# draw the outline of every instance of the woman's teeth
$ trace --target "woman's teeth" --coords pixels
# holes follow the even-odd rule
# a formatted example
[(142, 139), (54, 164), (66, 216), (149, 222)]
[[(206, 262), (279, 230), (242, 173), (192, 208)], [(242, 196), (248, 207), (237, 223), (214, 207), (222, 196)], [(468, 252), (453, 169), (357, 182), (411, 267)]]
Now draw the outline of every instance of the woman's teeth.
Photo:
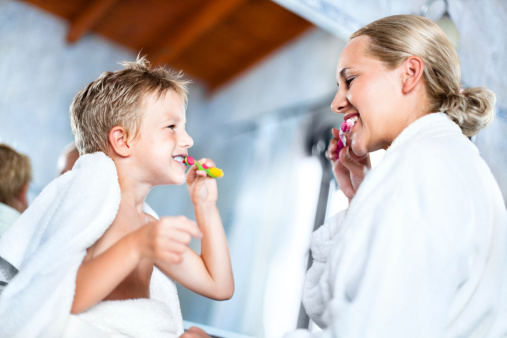
[(358, 115), (354, 115), (342, 123), (340, 126), (339, 136), (339, 140), (337, 150), (338, 154), (342, 148), (343, 149), (346, 145), (346, 136), (345, 138), (346, 133), (350, 132), (350, 131), (356, 122), (358, 121), (359, 117)]
[[(344, 123), (346, 127), (343, 131), (346, 132), (350, 131), (350, 130), (358, 120), (359, 119), (358, 115), (355, 115), (345, 121)], [(342, 130), (343, 128), (343, 123), (342, 125)]]

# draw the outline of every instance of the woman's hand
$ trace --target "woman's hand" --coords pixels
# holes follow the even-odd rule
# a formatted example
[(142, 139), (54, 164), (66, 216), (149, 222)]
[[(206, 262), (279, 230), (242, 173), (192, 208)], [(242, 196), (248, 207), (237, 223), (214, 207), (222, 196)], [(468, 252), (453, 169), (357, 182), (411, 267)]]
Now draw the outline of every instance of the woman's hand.
[(191, 327), (184, 333), (179, 337), (182, 338), (209, 338), (210, 336), (203, 330), (197, 327)]
[(163, 217), (159, 220), (147, 223), (143, 226), (131, 234), (135, 238), (139, 254), (139, 258), (146, 258), (151, 260), (174, 264), (179, 264), (182, 260), (182, 256), (186, 250), (187, 246), (190, 242), (192, 237), (200, 238), (202, 235), (195, 222), (194, 222), (183, 216), (175, 217)]
[[(190, 196), (194, 205), (206, 203), (214, 204), (217, 200), (217, 186), (216, 179), (208, 176), (206, 172), (202, 170), (198, 170), (197, 166), (193, 165), (188, 172), (186, 181)], [(204, 158), (198, 161), (201, 165), (205, 164), (208, 168), (215, 167), (215, 163), (208, 159)]]
[[(331, 162), (333, 172), (340, 188), (348, 199), (351, 200), (362, 182), (367, 172), (371, 167), (369, 154), (359, 157), (353, 153), (349, 146), (344, 147), (339, 154), (337, 152), (339, 136), (339, 130), (333, 127), (332, 132), (334, 137), (330, 142), (326, 155), (326, 156)], [(350, 144), (350, 139), (347, 138), (347, 144)]]

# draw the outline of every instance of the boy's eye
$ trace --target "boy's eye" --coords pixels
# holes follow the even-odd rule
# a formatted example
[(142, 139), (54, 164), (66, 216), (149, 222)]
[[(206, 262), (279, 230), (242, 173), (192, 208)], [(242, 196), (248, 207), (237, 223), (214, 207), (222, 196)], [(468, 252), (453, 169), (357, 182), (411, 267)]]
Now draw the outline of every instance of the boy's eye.
[(177, 126), (173, 125), (170, 125), (166, 128), (173, 129)]

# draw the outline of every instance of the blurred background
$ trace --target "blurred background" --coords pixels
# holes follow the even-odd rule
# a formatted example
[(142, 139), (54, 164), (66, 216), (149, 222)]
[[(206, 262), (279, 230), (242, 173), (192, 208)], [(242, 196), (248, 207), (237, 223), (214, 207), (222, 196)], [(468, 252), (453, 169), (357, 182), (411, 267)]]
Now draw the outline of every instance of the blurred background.
[[(307, 326), (308, 322), (300, 303), (303, 280), (308, 263), (308, 251), (311, 233), (326, 218), (347, 205), (332, 177), (323, 153), (330, 137), (330, 128), (343, 122), (329, 108), (336, 86), (335, 74), (338, 57), (350, 34), (362, 26), (378, 18), (395, 14), (415, 14), (427, 16), (442, 26), (457, 48), (461, 61), (463, 87), (486, 86), (497, 94), (497, 116), (493, 124), (473, 138), (500, 185), (505, 199), (507, 195), (507, 18), (507, 0), (435, 0), (431, 1), (415, 0), (184, 0), (0, 0), (0, 141), (30, 156), (35, 177), (29, 189), (32, 201), (48, 183), (56, 177), (58, 156), (73, 138), (70, 126), (69, 107), (74, 95), (103, 72), (121, 69), (119, 61), (134, 60), (140, 52), (156, 65), (165, 65), (183, 71), (192, 81), (187, 112), (187, 128), (196, 143), (189, 153), (195, 158), (210, 157), (225, 171), (225, 177), (219, 180), (219, 207), (230, 245), (237, 291), (231, 301), (215, 302), (179, 288), (184, 319), (228, 332), (230, 336), (277, 337), (288, 331)], [(147, 201), (159, 215), (185, 215), (194, 220), (192, 205), (185, 186), (166, 186), (153, 189)], [(199, 243), (191, 244), (199, 252)], [(375, 163), (383, 154), (376, 154)]]

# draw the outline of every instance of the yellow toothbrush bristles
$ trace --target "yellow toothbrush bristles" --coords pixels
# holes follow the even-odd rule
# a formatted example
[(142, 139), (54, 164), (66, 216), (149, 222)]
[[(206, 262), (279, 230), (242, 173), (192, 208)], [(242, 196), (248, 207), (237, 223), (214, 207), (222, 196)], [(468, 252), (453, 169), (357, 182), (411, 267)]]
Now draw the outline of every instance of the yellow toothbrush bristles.
[(217, 178), (224, 176), (224, 174), (222, 170), (218, 168), (214, 167), (208, 169), (210, 173), (213, 176)]

